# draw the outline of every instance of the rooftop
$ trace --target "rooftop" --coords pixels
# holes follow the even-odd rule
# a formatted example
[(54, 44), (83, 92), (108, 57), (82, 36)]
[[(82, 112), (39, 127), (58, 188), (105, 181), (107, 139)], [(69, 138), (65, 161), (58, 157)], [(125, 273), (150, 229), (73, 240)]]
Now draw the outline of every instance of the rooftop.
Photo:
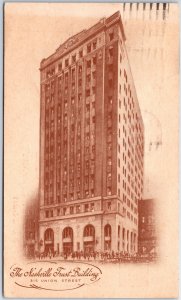
[(87, 30), (85, 29), (69, 38), (63, 43), (59, 46), (53, 54), (46, 58), (42, 60), (40, 65), (40, 69), (42, 69), (46, 67), (66, 54), (67, 54), (87, 40), (100, 31), (111, 26), (113, 24), (117, 22), (119, 22), (120, 27), (122, 32), (123, 38), (125, 41), (125, 35), (121, 18), (120, 12), (118, 11), (115, 13), (107, 18), (101, 18), (99, 22), (95, 24)]

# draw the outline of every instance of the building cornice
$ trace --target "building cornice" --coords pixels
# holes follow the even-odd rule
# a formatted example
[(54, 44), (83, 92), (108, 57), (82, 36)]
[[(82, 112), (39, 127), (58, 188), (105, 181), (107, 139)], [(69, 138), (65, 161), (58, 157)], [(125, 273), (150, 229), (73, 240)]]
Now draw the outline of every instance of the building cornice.
[(63, 44), (60, 45), (54, 53), (45, 59), (42, 60), (40, 64), (40, 71), (41, 71), (47, 67), (71, 52), (76, 48), (80, 46), (88, 40), (99, 33), (99, 32), (104, 31), (111, 26), (117, 23), (119, 24), (122, 34), (124, 41), (126, 40), (125, 35), (121, 18), (120, 13), (119, 11), (109, 17), (101, 19), (99, 22), (88, 29), (82, 31), (66, 40)]

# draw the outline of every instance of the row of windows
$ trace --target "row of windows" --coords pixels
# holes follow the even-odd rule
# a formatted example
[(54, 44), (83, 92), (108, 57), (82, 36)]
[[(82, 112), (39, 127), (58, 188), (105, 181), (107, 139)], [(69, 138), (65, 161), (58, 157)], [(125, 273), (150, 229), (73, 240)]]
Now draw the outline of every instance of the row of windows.
[(95, 210), (95, 203), (87, 203), (89, 204), (71, 206), (67, 207), (58, 208), (56, 211), (51, 210), (53, 209), (47, 210), (45, 212), (45, 217), (47, 218), (54, 217), (62, 215), (65, 216), (65, 215), (81, 213), (86, 212), (94, 212)]
[[(87, 101), (85, 108), (85, 125), (86, 123), (85, 130), (85, 143), (84, 150), (85, 154), (84, 158), (85, 170), (84, 168), (85, 178), (84, 185), (85, 193), (85, 197), (89, 197), (89, 189), (93, 190), (94, 186), (94, 182), (95, 160), (95, 120), (95, 102), (91, 103), (91, 105)], [(91, 73), (88, 73), (86, 77), (86, 88), (88, 83), (90, 85), (88, 88), (89, 92), (90, 91), (91, 85), (90, 83), (91, 79)], [(91, 67), (91, 60), (90, 60), (88, 61), (87, 62), (87, 67)], [(96, 64), (96, 57), (93, 57), (93, 64)], [(92, 76), (95, 80), (96, 73), (94, 72), (93, 71)], [(91, 180), (89, 186), (89, 175), (91, 175)]]
[[(63, 160), (64, 166), (63, 178), (64, 182), (64, 188), (62, 192), (64, 193), (67, 188), (66, 189), (67, 183), (67, 157), (66, 153), (67, 145), (66, 139), (67, 141), (67, 128), (68, 127), (64, 126), (64, 146), (63, 148), (65, 153), (64, 154), (64, 162)], [(60, 192), (60, 186), (59, 182), (60, 180), (60, 176), (57, 176), (58, 181), (57, 188), (58, 199), (59, 199), (61, 198), (59, 196)], [(87, 191), (87, 183), (85, 183), (85, 197), (89, 197), (89, 191)], [(81, 168), (80, 169), (80, 164), (77, 164), (77, 176), (80, 176), (80, 172)], [(80, 162), (80, 147), (77, 147), (78, 151), (77, 156), (77, 161), (79, 160)], [(73, 190), (74, 186), (73, 187), (73, 183), (70, 179), (69, 182), (70, 190)], [(90, 167), (91, 173), (94, 173), (94, 164), (91, 163)], [(92, 145), (90, 149), (91, 149), (92, 153), (95, 154), (95, 145)], [(74, 173), (74, 169), (70, 168), (69, 173), (71, 178), (71, 174)], [(73, 193), (70, 193), (69, 197), (72, 201), (74, 199), (73, 197)], [(73, 152), (70, 152), (70, 157), (69, 161), (71, 166), (71, 161), (74, 161), (73, 160), (73, 155), (71, 160), (71, 153)], [(90, 192), (92, 197), (94, 196), (94, 191), (92, 188)], [(64, 201), (67, 201), (67, 194), (68, 193), (64, 194)], [(81, 184), (77, 185), (77, 191), (81, 190), (80, 189), (80, 185)], [(77, 141), (77, 145), (81, 143), (79, 141), (80, 139), (78, 137)], [(88, 150), (87, 152), (88, 147), (86, 147), (86, 150), (85, 154), (88, 154)], [(90, 183), (91, 188), (93, 187), (92, 180), (91, 178), (91, 185)], [(65, 114), (65, 122), (67, 119), (67, 114)], [(60, 146), (58, 146), (59, 151), (58, 151), (60, 154)], [(77, 196), (79, 199), (80, 197), (79, 192)], [(71, 127), (73, 130), (74, 132), (73, 124)], [(58, 164), (60, 162), (59, 158), (58, 160)], [(78, 125), (78, 130), (80, 130), (79, 126)], [(51, 185), (51, 191), (53, 187)], [(65, 107), (66, 105), (67, 101), (66, 103), (65, 101)], [(72, 151), (73, 147), (71, 147), (71, 149)], [(72, 101), (73, 103), (74, 105), (74, 101)], [(59, 168), (59, 172), (60, 174), (60, 170)], [(57, 201), (59, 202), (61, 200)], [(91, 137), (92, 139), (92, 134)]]
[(131, 220), (133, 222), (134, 222), (135, 225), (139, 224), (138, 223), (137, 218), (135, 218), (128, 210), (127, 211), (125, 207), (123, 207), (123, 212), (124, 216)]
[[(67, 142), (66, 142), (68, 138), (67, 125), (68, 118), (67, 114), (68, 100), (65, 99), (64, 104), (64, 135), (63, 133), (64, 139), (64, 146), (63, 148), (65, 153), (67, 150)], [(62, 192), (64, 193), (64, 201), (67, 201), (67, 193), (65, 193), (67, 184), (67, 159), (64, 159), (64, 171), (63, 176), (64, 184), (64, 188)], [(95, 143), (95, 133), (91, 131), (91, 134), (87, 134), (85, 139), (88, 147), (89, 139), (90, 140), (91, 138), (91, 143)], [(85, 197), (89, 197), (89, 190), (87, 190), (89, 184), (87, 179), (86, 181), (87, 176), (85, 179), (85, 187), (84, 185), (85, 191)], [(92, 58), (94, 59), (88, 61), (87, 63), (87, 67), (91, 68), (91, 63), (94, 67), (96, 64), (96, 56)], [(73, 91), (75, 88), (75, 83), (74, 85), (75, 77), (75, 69), (73, 69), (72, 72), (72, 85)], [(94, 109), (93, 115), (92, 118), (92, 122), (94, 125), (95, 121), (95, 104), (96, 103), (92, 102), (92, 106), (91, 108)], [(69, 86), (68, 85), (68, 73), (66, 73), (65, 76), (65, 87)], [(74, 186), (72, 181), (70, 179), (69, 184), (70, 191), (71, 190), (73, 190)], [(74, 131), (73, 124), (72, 124), (71, 128), (71, 132), (70, 136), (74, 137)], [(60, 189), (60, 185), (58, 181), (57, 188), (58, 198), (61, 198), (59, 197)], [(96, 72), (95, 69), (92, 73), (92, 77), (94, 81), (96, 77)], [(74, 146), (74, 141), (75, 140), (71, 139), (71, 150), (73, 150)], [(82, 73), (82, 66), (79, 66), (78, 72), (80, 76)], [(77, 175), (81, 176), (80, 175), (80, 168), (78, 163), (77, 170)], [(62, 82), (62, 78), (60, 78), (59, 81), (59, 89), (61, 88)], [(94, 174), (94, 165), (92, 168), (90, 165), (90, 172)], [(93, 154), (95, 151), (95, 145), (92, 145), (91, 147)], [(72, 110), (71, 117), (73, 122), (74, 122), (74, 113)], [(70, 199), (73, 200), (73, 193), (70, 193), (69, 196)], [(90, 192), (92, 197), (94, 196), (94, 192), (93, 188)], [(91, 179), (90, 186), (92, 188), (94, 180)], [(72, 97), (71, 100), (71, 104), (73, 105), (75, 101)], [(81, 96), (79, 93), (78, 102), (80, 103)], [(85, 155), (87, 155), (88, 154), (87, 147), (85, 149)], [(67, 94), (69, 89), (65, 88), (65, 94)], [(86, 106), (87, 111), (91, 111), (90, 110), (90, 107)], [(80, 188), (80, 184), (77, 185), (77, 190), (81, 189)], [(78, 192), (76, 197), (80, 198), (80, 193)], [(80, 128), (78, 126), (78, 137), (80, 132)], [(87, 80), (89, 80), (91, 76), (87, 75)], [(54, 113), (52, 108), (52, 118), (54, 117), (53, 113)], [(58, 113), (60, 116), (60, 110), (59, 108)], [(81, 81), (79, 77), (79, 86)], [(51, 84), (51, 87), (53, 90), (53, 84)], [(81, 143), (77, 142), (77, 146)], [(73, 173), (69, 171), (69, 175)], [(52, 193), (52, 185), (50, 189)], [(86, 168), (89, 167), (86, 164)], [(71, 162), (71, 156), (70, 158), (69, 162), (70, 160)], [(48, 91), (49, 89), (50, 87), (48, 87)], [(89, 95), (90, 91), (88, 91)], [(80, 158), (80, 154), (78, 157)], [(95, 100), (94, 97), (93, 100)], [(80, 180), (77, 181), (80, 182)], [(60, 182), (60, 177), (59, 180)]]
[[(113, 103), (113, 99), (112, 95), (108, 97), (107, 110), (107, 195), (111, 195), (112, 191), (112, 187), (111, 189), (112, 183), (112, 146), (113, 128), (112, 129), (113, 122), (112, 117)], [(113, 83), (110, 84), (110, 82), (113, 82), (113, 71), (111, 68), (108, 74), (109, 80), (109, 86), (112, 87)], [(113, 49), (111, 46), (109, 49), (109, 55), (112, 56), (113, 54)], [(109, 205), (111, 205), (110, 203)]]
[[(123, 149), (125, 149), (126, 151), (127, 145), (128, 145), (127, 155), (127, 156), (126, 156), (126, 154), (123, 150), (123, 161), (126, 165), (126, 162), (129, 166), (129, 169), (127, 165), (125, 169), (123, 165), (123, 174), (126, 179), (126, 168), (127, 170), (127, 167), (129, 172), (127, 176), (128, 182), (130, 184), (134, 190), (134, 180), (131, 180), (133, 173), (133, 169), (130, 165), (130, 163), (131, 161), (131, 163), (134, 168), (134, 160), (131, 154), (132, 153), (134, 156), (134, 147), (133, 149), (134, 139), (132, 135), (131, 136), (131, 142), (129, 136), (127, 137), (128, 141), (128, 143), (127, 143), (125, 139), (123, 137)], [(134, 199), (134, 194), (132, 191), (131, 193), (129, 187), (130, 186), (126, 187), (126, 183), (124, 181), (123, 185), (126, 193), (131, 194), (132, 197), (130, 198)], [(123, 132), (126, 139), (127, 134), (126, 129), (123, 124)], [(127, 115), (123, 114), (124, 123), (128, 122), (127, 121), (126, 116)], [(121, 114), (119, 114), (118, 117), (119, 125), (121, 122)], [(120, 145), (118, 142), (118, 151), (120, 154)], [(121, 101), (119, 98), (119, 108), (121, 108)], [(120, 161), (118, 158), (118, 166), (120, 166)], [(120, 177), (118, 174), (118, 182), (120, 182)], [(126, 71), (124, 74), (124, 75), (126, 79)], [(126, 104), (124, 98), (124, 105)], [(129, 119), (129, 124), (131, 121), (129, 117)], [(119, 138), (120, 136), (120, 129), (119, 132)], [(120, 86), (120, 92), (121, 90), (121, 84)], [(128, 158), (129, 158), (127, 161), (127, 157), (128, 156)], [(129, 89), (130, 89), (129, 85), (128, 88)], [(130, 158), (130, 161), (129, 163), (129, 160)], [(129, 174), (130, 172), (131, 174), (131, 175)], [(119, 195), (119, 190), (118, 193)], [(129, 133), (131, 133), (130, 131)], [(128, 101), (129, 103), (129, 100)], [(131, 149), (131, 152), (130, 151)]]
[(148, 216), (142, 216), (141, 219), (141, 223), (147, 223), (149, 225), (155, 224), (155, 219), (154, 215), (150, 215)]
[[(61, 72), (64, 68), (68, 68), (69, 66), (70, 65), (75, 64), (77, 60), (82, 58), (84, 55), (88, 54), (97, 49), (97, 38), (90, 43), (87, 44), (86, 49), (86, 53), (84, 53), (83, 48), (78, 51), (80, 52), (72, 54), (71, 58), (66, 58), (65, 60), (61, 60), (58, 64), (58, 71)], [(52, 67), (52, 68), (46, 71), (46, 78), (49, 78), (55, 74), (55, 67)]]
[[(84, 55), (89, 54), (97, 49), (98, 45), (98, 39), (99, 41), (99, 45), (101, 42), (101, 37), (99, 37), (99, 39), (96, 38), (89, 42), (84, 47), (80, 48), (78, 52), (71, 55), (71, 57), (68, 57), (63, 60), (59, 61), (58, 66), (58, 71), (60, 72), (65, 68), (66, 68), (70, 65), (75, 64), (77, 60), (82, 58)], [(52, 67), (47, 69), (46, 72), (46, 78), (48, 78), (52, 77), (55, 73), (56, 71), (55, 66)], [(114, 32), (112, 29), (108, 34), (109, 41), (112, 41), (114, 38)], [(70, 40), (69, 44), (71, 42)]]

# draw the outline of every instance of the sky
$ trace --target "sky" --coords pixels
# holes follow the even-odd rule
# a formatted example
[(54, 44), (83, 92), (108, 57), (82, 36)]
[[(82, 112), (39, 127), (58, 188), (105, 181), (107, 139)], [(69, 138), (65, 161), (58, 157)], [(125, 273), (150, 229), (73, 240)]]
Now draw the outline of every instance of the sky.
[[(37, 194), (39, 178), (39, 130), (40, 108), (40, 76), (39, 71), (40, 61), (54, 52), (59, 46), (63, 42), (72, 35), (91, 26), (101, 18), (109, 16), (117, 10), (121, 10), (126, 37), (126, 44), (132, 72), (145, 128), (145, 177), (144, 198), (154, 198), (159, 199), (162, 208), (167, 198), (167, 205), (173, 205), (173, 199), (177, 198), (178, 153), (178, 10), (176, 4), (170, 4), (166, 20), (162, 20), (161, 13), (157, 17), (154, 9), (150, 19), (148, 9), (144, 12), (140, 9), (138, 13), (134, 9), (131, 16), (127, 6), (123, 16), (123, 5), (116, 3), (108, 4), (56, 4), (50, 3), (22, 4), (18, 5), (12, 3), (5, 6), (5, 119), (5, 194), (8, 200), (5, 206), (13, 216), (16, 226), (11, 229), (13, 234), (21, 220), (21, 215), (28, 200)], [(170, 215), (166, 212), (165, 219)], [(165, 225), (164, 221), (161, 226)]]

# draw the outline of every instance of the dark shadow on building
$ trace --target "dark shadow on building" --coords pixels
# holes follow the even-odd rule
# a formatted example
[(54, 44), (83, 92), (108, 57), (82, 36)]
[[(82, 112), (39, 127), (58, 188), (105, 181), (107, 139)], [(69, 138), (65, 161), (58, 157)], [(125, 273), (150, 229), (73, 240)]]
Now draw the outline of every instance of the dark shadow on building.
[(35, 257), (36, 253), (38, 250), (38, 227), (39, 209), (38, 196), (34, 196), (36, 197), (32, 197), (27, 204), (25, 211), (24, 222), (24, 244), (23, 242), (24, 248), (24, 254), (27, 258), (31, 258)]
[(158, 244), (156, 223), (155, 206), (155, 200), (153, 199), (147, 199), (143, 200), (138, 201), (138, 213), (139, 217), (138, 232), (138, 250), (140, 254), (149, 254), (156, 255), (158, 251)]

